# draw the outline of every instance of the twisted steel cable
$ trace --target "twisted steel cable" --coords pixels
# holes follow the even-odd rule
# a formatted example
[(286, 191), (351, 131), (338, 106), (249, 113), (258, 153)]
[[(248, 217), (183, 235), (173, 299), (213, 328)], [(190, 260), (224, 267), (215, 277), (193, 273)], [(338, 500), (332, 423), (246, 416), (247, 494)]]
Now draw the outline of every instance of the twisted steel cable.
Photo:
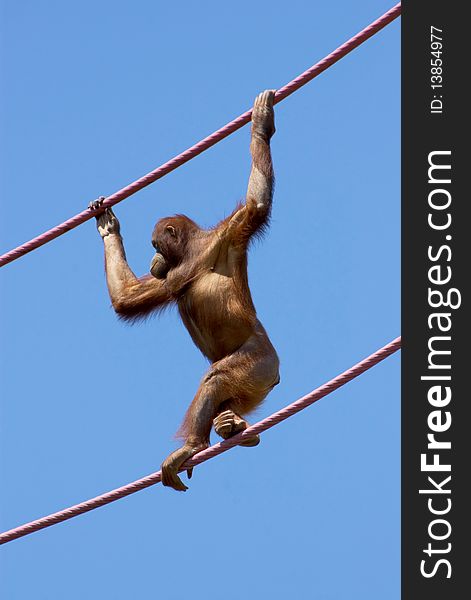
[[(246, 429), (245, 431), (227, 440), (216, 444), (197, 454), (182, 466), (181, 471), (188, 469), (208, 460), (224, 452), (237, 445), (246, 438), (259, 434), (311, 405), (318, 400), (336, 390), (397, 351), (401, 346), (401, 338), (399, 337), (328, 382), (296, 401)], [(0, 534), (0, 545), (67, 520), (94, 509), (120, 499), (151, 486), (161, 481), (161, 470), (126, 485), (86, 501), (10, 530)]]
[[(71, 218), (14, 249), (0, 256), (0, 267), (5, 265), (15, 260), (96, 216), (106, 208), (111, 207), (159, 179), (208, 149), (249, 122), (251, 118), (252, 110), (248, 110), (244, 113), (217, 131), (137, 180), (106, 198), (101, 207), (100, 211), (85, 210)], [(386, 26), (401, 14), (401, 2), (388, 11), (330, 54), (307, 70), (276, 92), (275, 97), (276, 104), (303, 86)]]

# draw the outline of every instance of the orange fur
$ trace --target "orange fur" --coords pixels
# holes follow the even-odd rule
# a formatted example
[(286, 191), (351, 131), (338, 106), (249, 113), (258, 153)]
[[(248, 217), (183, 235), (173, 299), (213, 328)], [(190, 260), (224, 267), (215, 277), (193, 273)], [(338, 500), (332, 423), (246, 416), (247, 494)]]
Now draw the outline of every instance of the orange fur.
[(157, 253), (151, 265), (152, 276), (137, 278), (128, 266), (117, 219), (110, 209), (99, 224), (105, 244), (105, 258), (108, 286), (113, 305), (119, 316), (128, 321), (136, 321), (175, 303), (183, 321), (195, 344), (211, 363), (211, 367), (202, 380), (196, 395), (188, 409), (179, 433), (185, 440), (185, 445), (165, 460), (163, 467), (163, 483), (179, 489), (185, 488), (177, 476), (178, 464), (208, 444), (213, 419), (224, 411), (232, 411), (239, 419), (256, 408), (279, 380), (277, 354), (257, 317), (249, 287), (247, 271), (247, 251), (251, 239), (263, 233), (269, 222), (273, 192), (274, 179), (269, 140), (274, 131), (273, 92), (268, 90), (258, 97), (254, 106), (251, 151), (253, 160), (246, 201), (212, 229), (204, 230), (183, 214), (162, 219), (156, 224), (151, 239)]

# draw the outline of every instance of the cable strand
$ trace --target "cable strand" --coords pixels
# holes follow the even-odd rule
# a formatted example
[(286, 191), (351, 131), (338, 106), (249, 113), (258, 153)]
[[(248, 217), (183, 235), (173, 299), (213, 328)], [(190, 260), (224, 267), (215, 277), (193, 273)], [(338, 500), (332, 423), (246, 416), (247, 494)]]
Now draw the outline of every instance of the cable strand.
[[(248, 428), (243, 432), (229, 439), (216, 444), (197, 454), (185, 463), (179, 471), (184, 471), (210, 459), (224, 452), (237, 445), (246, 438), (261, 433), (283, 421), (349, 382), (397, 351), (401, 346), (401, 338), (399, 337), (341, 374), (294, 402)], [(156, 484), (161, 481), (161, 470), (138, 480), (68, 508), (25, 524), (0, 534), (0, 545), (1, 545), (72, 518), (125, 497)]]
[[(101, 207), (102, 210), (113, 206), (166, 175), (211, 147), (239, 129), (250, 121), (252, 110), (248, 110), (238, 117), (215, 132), (147, 174), (106, 198)], [(401, 2), (388, 11), (330, 54), (294, 79), (276, 92), (275, 97), (275, 104), (287, 97), (309, 82), (397, 18), (401, 13)], [(101, 211), (94, 211), (86, 209), (73, 217), (0, 256), (0, 268), (34, 250), (98, 215)]]

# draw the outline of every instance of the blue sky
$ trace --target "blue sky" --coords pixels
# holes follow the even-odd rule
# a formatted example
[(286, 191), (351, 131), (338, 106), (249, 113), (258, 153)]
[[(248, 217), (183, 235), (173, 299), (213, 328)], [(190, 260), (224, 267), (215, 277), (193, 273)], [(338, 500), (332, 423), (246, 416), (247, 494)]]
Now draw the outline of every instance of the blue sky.
[[(387, 600), (399, 598), (400, 458), (399, 355), (395, 355), (352, 383), (265, 434), (257, 449), (238, 448), (197, 468), (185, 495), (157, 486), (73, 520), (1, 547), (1, 590), (5, 600), (70, 600), (103, 598), (234, 599), (241, 597)], [(393, 0), (257, 2), (60, 1), (4, 0), (0, 3), (1, 39), (1, 251), (6, 251), (82, 210), (96, 196), (110, 194), (155, 167), (247, 109), (260, 89), (280, 87), (390, 8)], [(277, 180), (272, 228), (250, 253), (250, 280), (257, 311), (281, 357), (281, 382), (255, 416), (263, 418), (329, 379), (399, 335), (400, 165), (400, 22), (395, 22), (276, 108), (277, 132), (272, 145)], [(92, 221), (1, 270), (1, 474), (0, 519), (3, 530), (71, 505), (157, 470), (163, 458), (176, 446), (173, 436), (207, 366), (173, 311), (135, 328), (119, 323), (110, 307), (105, 285), (101, 240)], [(228, 214), (245, 192), (250, 166), (248, 126), (201, 156), (117, 206), (130, 264), (138, 275), (147, 271), (152, 252), (150, 236), (155, 220), (172, 213), (186, 213), (206, 227)]]

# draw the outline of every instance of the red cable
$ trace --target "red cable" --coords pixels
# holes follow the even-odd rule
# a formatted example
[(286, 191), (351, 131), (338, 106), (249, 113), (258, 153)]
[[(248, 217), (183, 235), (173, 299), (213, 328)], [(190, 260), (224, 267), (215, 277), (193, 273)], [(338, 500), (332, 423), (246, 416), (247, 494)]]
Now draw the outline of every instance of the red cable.
[[(398, 337), (387, 345), (320, 387), (300, 399), (271, 415), (230, 439), (216, 444), (197, 454), (182, 466), (181, 471), (197, 465), (222, 453), (239, 444), (242, 440), (255, 434), (259, 434), (309, 406), (321, 398), (331, 393), (397, 351), (401, 346), (401, 338)], [(84, 502), (23, 525), (0, 534), (0, 545), (56, 524), (115, 501), (153, 485), (161, 481), (161, 472), (159, 471), (148, 476)]]
[[(217, 143), (237, 130), (250, 121), (252, 110), (249, 110), (209, 136), (144, 176), (108, 197), (102, 204), (103, 209), (113, 206), (167, 174)], [(401, 3), (399, 3), (375, 21), (319, 62), (277, 91), (275, 95), (275, 103), (279, 102), (310, 81), (398, 17), (401, 13)], [(15, 260), (65, 233), (97, 215), (99, 212), (87, 209), (73, 217), (16, 248), (0, 256), (0, 267), (5, 265)]]

